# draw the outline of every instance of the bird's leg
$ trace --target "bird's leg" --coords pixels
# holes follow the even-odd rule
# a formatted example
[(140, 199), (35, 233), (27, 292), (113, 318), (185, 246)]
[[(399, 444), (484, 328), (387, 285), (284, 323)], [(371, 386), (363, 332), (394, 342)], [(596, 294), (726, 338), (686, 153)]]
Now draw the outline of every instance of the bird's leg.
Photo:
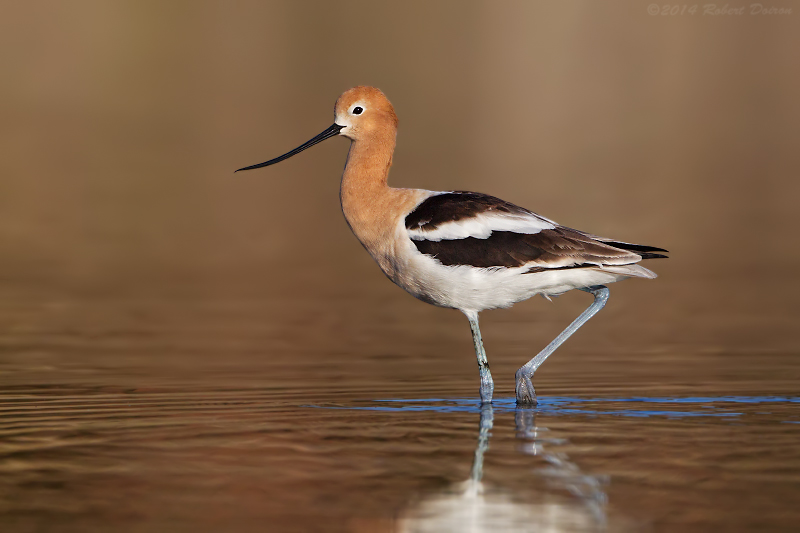
[(607, 287), (600, 285), (580, 289), (593, 294), (594, 302), (546, 347), (538, 354), (516, 372), (516, 400), (518, 405), (536, 405), (537, 401), (531, 378), (541, 364), (568, 338), (584, 324), (606, 304), (609, 296), (609, 291)]
[(482, 404), (491, 403), (494, 386), (487, 358), (482, 341), (478, 321), (478, 316), (477, 312), (465, 312), (470, 324), (480, 375), (480, 395)]

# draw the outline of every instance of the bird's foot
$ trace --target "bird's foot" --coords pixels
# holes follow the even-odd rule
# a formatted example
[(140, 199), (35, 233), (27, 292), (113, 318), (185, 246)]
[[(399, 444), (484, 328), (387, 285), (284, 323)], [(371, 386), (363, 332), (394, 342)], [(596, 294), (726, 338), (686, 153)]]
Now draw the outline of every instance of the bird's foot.
[(480, 390), (481, 403), (485, 405), (486, 404), (491, 404), (492, 400), (494, 385), (490, 373), (487, 380), (483, 375), (481, 379)]
[(493, 395), (494, 385), (490, 369), (489, 368), (488, 362), (479, 360), (480, 384), (480, 389), (479, 389), (481, 400), (481, 404), (485, 405), (487, 404), (491, 404)]
[(536, 406), (538, 402), (537, 401), (535, 391), (531, 379), (532, 375), (524, 371), (523, 367), (516, 372), (516, 402), (518, 406)]

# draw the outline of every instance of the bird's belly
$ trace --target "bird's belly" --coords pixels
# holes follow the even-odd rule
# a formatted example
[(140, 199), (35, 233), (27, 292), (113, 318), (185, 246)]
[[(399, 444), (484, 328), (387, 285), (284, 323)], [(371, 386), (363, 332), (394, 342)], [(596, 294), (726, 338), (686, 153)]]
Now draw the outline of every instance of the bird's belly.
[(527, 288), (531, 279), (520, 279), (520, 269), (494, 268), (477, 268), (465, 265), (459, 266), (445, 266), (430, 256), (419, 253), (413, 243), (409, 241), (393, 254), (391, 259), (377, 260), (384, 272), (392, 281), (418, 299), (437, 306), (466, 310), (480, 310), (507, 307), (517, 302), (528, 298), (537, 292), (535, 287)]
[(610, 283), (626, 277), (609, 272), (593, 269), (558, 270), (528, 273), (526, 267), (514, 268), (477, 268), (469, 265), (447, 266), (441, 264), (432, 257), (415, 251), (402, 265), (386, 275), (398, 285), (417, 298), (437, 306), (477, 312), (484, 310), (508, 307), (537, 294), (556, 296), (573, 289)]
[(445, 266), (437, 263), (429, 266), (426, 261), (415, 261), (412, 267), (401, 272), (393, 281), (419, 299), (437, 306), (465, 310), (480, 310), (509, 307), (517, 302), (531, 297), (536, 291), (527, 290), (514, 280), (520, 275), (505, 269), (483, 269), (467, 266)]

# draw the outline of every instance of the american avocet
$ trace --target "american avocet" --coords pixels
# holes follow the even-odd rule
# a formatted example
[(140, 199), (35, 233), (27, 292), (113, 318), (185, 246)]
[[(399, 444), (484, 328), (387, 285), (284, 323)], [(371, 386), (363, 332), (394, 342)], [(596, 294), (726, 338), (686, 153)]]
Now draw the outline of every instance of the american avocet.
[(551, 220), (508, 202), (480, 193), (456, 191), (440, 192), (389, 187), (387, 181), (395, 146), (398, 120), (392, 105), (379, 89), (361, 86), (344, 92), (335, 103), (335, 123), (312, 139), (280, 157), (238, 170), (250, 170), (278, 163), (328, 138), (342, 135), (352, 140), (341, 182), (340, 197), (343, 213), (352, 231), (389, 279), (417, 298), (433, 305), (461, 310), (469, 320), (480, 373), (480, 396), (483, 403), (491, 402), (494, 387), (478, 324), (478, 313), (483, 310), (508, 307), (539, 293), (548, 299), (576, 288), (594, 295), (594, 302), (544, 349), (516, 372), (516, 399), (519, 404), (536, 404), (532, 377), (537, 368), (569, 337), (605, 305), (609, 294), (606, 284), (630, 277), (655, 278), (656, 274), (636, 263), (644, 259), (666, 257), (663, 249), (599, 237), (559, 225)]

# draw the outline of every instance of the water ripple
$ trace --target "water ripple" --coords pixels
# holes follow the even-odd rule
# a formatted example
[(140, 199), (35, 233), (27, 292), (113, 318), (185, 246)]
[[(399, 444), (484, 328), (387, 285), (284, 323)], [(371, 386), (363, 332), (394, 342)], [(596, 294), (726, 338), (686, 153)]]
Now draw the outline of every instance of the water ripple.
[[(700, 417), (739, 417), (745, 414), (743, 407), (762, 404), (788, 406), (800, 403), (800, 397), (764, 396), (710, 396), (706, 397), (621, 397), (602, 398), (550, 397), (539, 398), (539, 403), (533, 410), (544, 415), (582, 415), (595, 416), (606, 415), (630, 417), (658, 417), (677, 418)], [(430, 399), (394, 399), (376, 400), (370, 405), (343, 406), (339, 405), (316, 405), (308, 406), (317, 408), (385, 411), (424, 411), (445, 413), (462, 412), (480, 412), (481, 407), (480, 400), (471, 398), (459, 399), (428, 398)], [(513, 411), (517, 409), (515, 398), (499, 398), (493, 402), (494, 409), (499, 412)], [(762, 410), (759, 414), (774, 414)], [(653, 408), (655, 404), (665, 408)], [(794, 420), (782, 420), (786, 422), (798, 422)], [(672, 409), (665, 406), (677, 406)], [(794, 415), (800, 417), (800, 412)]]

